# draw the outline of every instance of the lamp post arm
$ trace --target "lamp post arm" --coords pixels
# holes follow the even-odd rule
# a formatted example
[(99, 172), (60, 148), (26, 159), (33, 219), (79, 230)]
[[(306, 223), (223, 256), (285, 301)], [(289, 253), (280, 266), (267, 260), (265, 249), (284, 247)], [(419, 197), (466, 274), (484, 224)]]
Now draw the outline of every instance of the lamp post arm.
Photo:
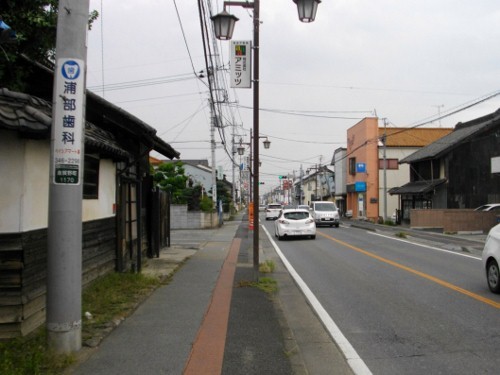
[(254, 3), (245, 1), (225, 1), (224, 4), (224, 11), (227, 5), (228, 6), (240, 6), (244, 8), (254, 8)]

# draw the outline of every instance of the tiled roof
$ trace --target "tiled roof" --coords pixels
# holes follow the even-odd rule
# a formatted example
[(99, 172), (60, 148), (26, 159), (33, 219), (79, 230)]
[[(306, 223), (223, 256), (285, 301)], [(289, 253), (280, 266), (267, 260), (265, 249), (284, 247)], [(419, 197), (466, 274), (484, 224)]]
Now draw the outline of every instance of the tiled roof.
[[(25, 137), (30, 138), (49, 138), (52, 121), (51, 117), (52, 113), (52, 107), (51, 103), (39, 98), (22, 93), (13, 92), (5, 88), (0, 88), (0, 127), (18, 132)], [(96, 148), (108, 156), (124, 158), (129, 156), (128, 152), (120, 147), (113, 134), (98, 127), (86, 121), (85, 128), (85, 144)]]
[(22, 93), (12, 92), (5, 88), (0, 88), (0, 127), (17, 131), (23, 135), (36, 138), (44, 137), (49, 134), (52, 120), (51, 119), (52, 106), (50, 102)]
[[(45, 100), (23, 93), (14, 92), (4, 88), (0, 88), (0, 128), (8, 129), (19, 132), (22, 136), (30, 138), (49, 138), (52, 119), (52, 104)], [(87, 107), (92, 106), (104, 117), (116, 116), (116, 123), (121, 123), (129, 129), (135, 129), (136, 136), (144, 136), (143, 140), (146, 144), (167, 157), (178, 158), (180, 154), (167, 143), (160, 138), (156, 136), (156, 130), (132, 115), (92, 93), (87, 90)], [(112, 132), (103, 129), (88, 121), (85, 126), (85, 143), (96, 148), (112, 157), (129, 157), (129, 152), (120, 146)], [(129, 137), (134, 136), (130, 133)]]
[(410, 182), (400, 187), (395, 187), (389, 190), (389, 194), (394, 195), (412, 194), (413, 195), (424, 194), (430, 192), (440, 185), (446, 182), (446, 179), (438, 179), (434, 180), (425, 181), (423, 180)]
[(447, 135), (454, 130), (451, 128), (400, 128), (379, 128), (379, 137), (382, 137), (385, 130), (387, 134), (387, 140), (386, 147), (424, 147)]
[(435, 159), (448, 152), (459, 145), (465, 142), (476, 134), (483, 132), (494, 127), (500, 129), (500, 109), (495, 112), (474, 120), (464, 123), (459, 123), (451, 133), (408, 156), (400, 161), (400, 163), (410, 163), (423, 160)]

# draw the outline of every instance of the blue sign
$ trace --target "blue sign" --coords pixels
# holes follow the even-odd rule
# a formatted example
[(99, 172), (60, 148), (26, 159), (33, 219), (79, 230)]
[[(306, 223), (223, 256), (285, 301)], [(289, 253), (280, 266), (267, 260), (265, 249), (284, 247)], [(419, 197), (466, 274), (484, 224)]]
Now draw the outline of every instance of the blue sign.
[(70, 80), (74, 80), (78, 78), (81, 70), (79, 65), (76, 61), (72, 60), (67, 60), (62, 66), (61, 71), (64, 78)]
[(366, 192), (366, 182), (355, 182), (355, 192)]
[(366, 163), (356, 163), (356, 173), (366, 173)]

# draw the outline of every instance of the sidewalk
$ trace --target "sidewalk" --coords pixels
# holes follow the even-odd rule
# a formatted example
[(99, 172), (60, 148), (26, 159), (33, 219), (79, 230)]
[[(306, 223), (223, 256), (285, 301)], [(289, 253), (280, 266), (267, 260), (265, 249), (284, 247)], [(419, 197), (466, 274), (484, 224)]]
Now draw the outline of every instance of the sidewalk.
[[(174, 230), (171, 234), (171, 247), (162, 249), (159, 258), (149, 259), (142, 272), (164, 276), (173, 275), (172, 282), (156, 290), (138, 309), (103, 340), (98, 347), (81, 349), (85, 359), (70, 373), (83, 375), (116, 374), (226, 374), (230, 375), (285, 374), (345, 375), (353, 374), (344, 357), (330, 337), (289, 274), (263, 231), (260, 240), (260, 263), (271, 259), (276, 266), (275, 271), (267, 276), (277, 281), (280, 290), (272, 297), (253, 287), (244, 286), (253, 279), (253, 257), (252, 234), (242, 214), (233, 221), (225, 222), (221, 228), (204, 230)], [(459, 251), (478, 253), (484, 244), (485, 236), (443, 235), (349, 220), (342, 223), (384, 233), (403, 231), (408, 234), (410, 240)]]
[(171, 283), (158, 289), (129, 317), (105, 338), (96, 349), (85, 348), (88, 357), (71, 373), (76, 374), (232, 374), (352, 374), (342, 356), (314, 314), (275, 253), (270, 242), (262, 232), (260, 243), (260, 262), (271, 259), (277, 264), (274, 273), (268, 275), (278, 281), (279, 291), (274, 298), (253, 287), (242, 286), (253, 279), (253, 256), (252, 236), (241, 214), (233, 221), (225, 222), (221, 228), (205, 230), (172, 230), (171, 247), (162, 249), (158, 258), (148, 260), (143, 272), (167, 276), (177, 268)]

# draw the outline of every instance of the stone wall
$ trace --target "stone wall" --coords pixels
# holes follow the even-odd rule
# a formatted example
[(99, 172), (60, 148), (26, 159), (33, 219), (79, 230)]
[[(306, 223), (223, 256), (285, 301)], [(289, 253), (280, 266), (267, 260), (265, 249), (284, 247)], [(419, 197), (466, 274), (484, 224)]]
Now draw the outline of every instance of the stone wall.
[(205, 213), (201, 211), (187, 211), (187, 205), (180, 205), (172, 204), (170, 209), (171, 219), (171, 229), (198, 229), (215, 228), (220, 226), (218, 217), (218, 213)]

